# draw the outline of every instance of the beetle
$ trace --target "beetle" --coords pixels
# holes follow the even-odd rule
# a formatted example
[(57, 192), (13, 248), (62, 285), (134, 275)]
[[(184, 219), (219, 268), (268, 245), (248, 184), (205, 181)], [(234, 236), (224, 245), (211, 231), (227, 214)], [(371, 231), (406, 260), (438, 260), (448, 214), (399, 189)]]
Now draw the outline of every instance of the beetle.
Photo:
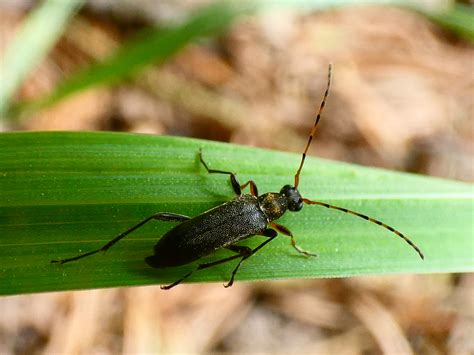
[[(332, 77), (332, 68), (329, 64), (327, 86), (299, 166), (294, 177), (294, 185), (284, 185), (279, 192), (270, 192), (259, 195), (257, 186), (252, 179), (241, 185), (235, 173), (221, 170), (211, 169), (203, 158), (201, 148), (198, 153), (199, 159), (208, 173), (224, 174), (229, 175), (231, 184), (236, 197), (193, 218), (180, 214), (164, 212), (157, 213), (147, 218), (114, 238), (100, 248), (66, 259), (55, 259), (50, 262), (62, 264), (78, 260), (96, 253), (107, 250), (120, 240), (143, 225), (152, 220), (181, 222), (162, 236), (154, 247), (154, 255), (145, 258), (146, 263), (154, 268), (174, 267), (191, 263), (220, 249), (227, 249), (237, 254), (212, 262), (202, 263), (179, 279), (167, 286), (161, 286), (162, 289), (169, 289), (179, 284), (187, 278), (195, 271), (207, 268), (233, 260), (240, 259), (232, 271), (230, 279), (224, 286), (229, 288), (234, 282), (235, 276), (243, 262), (276, 238), (278, 232), (289, 237), (292, 245), (297, 252), (309, 257), (317, 255), (303, 249), (297, 245), (295, 238), (289, 229), (275, 222), (287, 211), (298, 212), (303, 208), (304, 204), (317, 205), (351, 214), (383, 227), (404, 240), (424, 259), (423, 253), (410, 239), (394, 228), (378, 220), (355, 211), (318, 201), (303, 198), (298, 190), (300, 173), (304, 164), (307, 152), (313, 138), (328, 96)], [(257, 234), (267, 238), (255, 248), (237, 245), (236, 243)], [(242, 190), (248, 186), (251, 194), (242, 194)]]

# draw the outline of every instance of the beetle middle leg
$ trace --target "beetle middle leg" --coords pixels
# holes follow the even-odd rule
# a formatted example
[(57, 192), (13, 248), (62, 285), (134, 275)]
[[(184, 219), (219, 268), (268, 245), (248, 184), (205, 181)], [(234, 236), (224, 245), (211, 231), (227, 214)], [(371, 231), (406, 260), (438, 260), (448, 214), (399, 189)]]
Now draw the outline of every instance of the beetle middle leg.
[(296, 244), (296, 241), (291, 231), (284, 226), (276, 223), (271, 223), (271, 226), (283, 234), (290, 237), (291, 239), (292, 246), (294, 247), (296, 251), (306, 256), (317, 256), (317, 254), (306, 251), (300, 247)]
[(184, 215), (172, 213), (163, 212), (161, 213), (157, 213), (145, 219), (139, 223), (120, 234), (98, 249), (78, 255), (77, 256), (65, 259), (55, 259), (51, 260), (51, 263), (55, 263), (62, 264), (78, 260), (83, 258), (97, 253), (101, 251), (106, 251), (115, 244), (129, 234), (142, 226), (148, 222), (152, 220), (183, 222), (190, 219), (190, 217)]
[[(235, 255), (222, 259), (212, 262), (201, 264), (199, 264), (197, 268), (187, 273), (182, 277), (174, 282), (168, 285), (162, 286), (159, 287), (162, 289), (167, 290), (179, 284), (190, 276), (193, 272), (221, 264), (238, 258), (242, 256), (239, 254)], [(230, 250), (230, 247), (226, 248)]]
[(253, 196), (258, 196), (258, 190), (256, 185), (254, 181), (250, 180), (245, 183), (241, 185), (238, 180), (236, 174), (232, 172), (214, 169), (209, 168), (202, 156), (202, 151), (203, 150), (199, 149), (199, 157), (200, 161), (207, 171), (209, 173), (214, 173), (225, 174), (229, 175), (232, 187), (235, 193), (240, 196), (242, 194), (242, 190), (250, 184), (250, 191)]
[(231, 245), (225, 248), (238, 253), (238, 255), (234, 255), (229, 257), (212, 262), (201, 264), (194, 270), (190, 271), (181, 278), (171, 284), (165, 286), (161, 286), (161, 288), (166, 290), (171, 288), (177, 285), (186, 279), (195, 271), (196, 271), (208, 268), (239, 258), (241, 259), (232, 272), (231, 277), (228, 283), (224, 285), (225, 288), (232, 286), (235, 276), (241, 265), (244, 260), (247, 259), (254, 254), (264, 246), (274, 239), (277, 235), (276, 231), (272, 229), (265, 229), (260, 235), (268, 237), (269, 238), (255, 248), (254, 249), (244, 246)]
[(269, 238), (255, 248), (251, 250), (251, 252), (246, 254), (242, 256), (242, 258), (236, 266), (233, 271), (231, 275), (231, 277), (228, 283), (223, 286), (226, 287), (226, 288), (232, 286), (234, 281), (235, 276), (241, 265), (243, 261), (247, 259), (252, 255), (262, 248), (271, 241), (278, 235), (276, 231), (272, 229), (265, 229), (261, 235), (268, 237)]

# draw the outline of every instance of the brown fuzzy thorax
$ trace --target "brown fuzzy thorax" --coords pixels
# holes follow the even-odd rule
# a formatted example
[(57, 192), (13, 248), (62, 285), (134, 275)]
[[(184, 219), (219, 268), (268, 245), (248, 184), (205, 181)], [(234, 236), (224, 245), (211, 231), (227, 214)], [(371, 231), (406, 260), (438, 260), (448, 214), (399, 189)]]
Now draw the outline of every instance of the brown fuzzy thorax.
[(286, 211), (288, 207), (286, 198), (278, 193), (266, 193), (258, 197), (258, 201), (261, 209), (266, 216), (269, 222), (277, 219), (281, 217)]

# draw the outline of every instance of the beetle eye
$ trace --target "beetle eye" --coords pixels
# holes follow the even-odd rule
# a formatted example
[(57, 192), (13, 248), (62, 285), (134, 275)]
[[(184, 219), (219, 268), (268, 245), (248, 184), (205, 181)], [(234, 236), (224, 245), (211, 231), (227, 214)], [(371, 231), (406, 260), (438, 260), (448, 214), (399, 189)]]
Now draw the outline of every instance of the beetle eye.
[(280, 191), (280, 193), (288, 197), (291, 193), (293, 189), (290, 185), (285, 185), (285, 187), (284, 185)]
[(303, 200), (300, 198), (296, 199), (298, 200), (294, 200), (292, 204), (289, 204), (289, 207), (290, 211), (300, 211), (302, 209), (303, 205)]
[(301, 197), (297, 189), (294, 187), (288, 185), (283, 187), (281, 192), (286, 198), (288, 205), (288, 209), (291, 211), (300, 211), (303, 206), (303, 202)]

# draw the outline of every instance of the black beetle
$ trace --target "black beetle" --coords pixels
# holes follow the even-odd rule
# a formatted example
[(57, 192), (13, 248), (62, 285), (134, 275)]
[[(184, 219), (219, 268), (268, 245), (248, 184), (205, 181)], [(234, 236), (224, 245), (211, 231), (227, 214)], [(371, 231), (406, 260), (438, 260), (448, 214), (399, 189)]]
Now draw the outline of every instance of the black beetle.
[[(225, 248), (238, 254), (212, 262), (201, 264), (170, 285), (162, 286), (163, 289), (169, 289), (177, 285), (191, 275), (193, 271), (207, 268), (239, 258), (239, 262), (234, 269), (228, 282), (225, 287), (231, 286), (241, 263), (266, 245), (278, 235), (277, 231), (291, 238), (292, 246), (300, 253), (310, 257), (316, 255), (302, 249), (298, 246), (292, 233), (285, 227), (274, 222), (288, 210), (294, 212), (300, 211), (304, 204), (314, 204), (337, 210), (354, 215), (379, 225), (396, 234), (408, 243), (419, 255), (423, 259), (424, 257), (420, 249), (409, 239), (400, 232), (382, 222), (357, 212), (325, 203), (311, 200), (302, 197), (297, 189), (299, 182), (299, 176), (305, 160), (306, 154), (312, 140), (329, 92), (331, 80), (331, 64), (328, 71), (328, 84), (316, 118), (294, 179), (294, 186), (286, 185), (278, 193), (272, 192), (259, 195), (256, 184), (251, 179), (241, 186), (235, 173), (220, 170), (210, 169), (203, 159), (201, 150), (199, 150), (199, 160), (209, 173), (228, 174), (234, 191), (238, 196), (232, 200), (222, 204), (193, 218), (183, 215), (163, 212), (152, 215), (116, 237), (100, 248), (68, 259), (57, 259), (50, 262), (62, 264), (80, 259), (101, 251), (105, 251), (127, 235), (151, 220), (156, 220), (182, 222), (165, 234), (157, 243), (154, 248), (154, 255), (150, 256), (145, 259), (148, 265), (155, 268), (173, 267), (188, 264), (214, 252), (219, 249)], [(254, 235), (261, 235), (268, 238), (254, 249), (234, 244)], [(248, 186), (251, 194), (242, 194), (241, 190)]]

